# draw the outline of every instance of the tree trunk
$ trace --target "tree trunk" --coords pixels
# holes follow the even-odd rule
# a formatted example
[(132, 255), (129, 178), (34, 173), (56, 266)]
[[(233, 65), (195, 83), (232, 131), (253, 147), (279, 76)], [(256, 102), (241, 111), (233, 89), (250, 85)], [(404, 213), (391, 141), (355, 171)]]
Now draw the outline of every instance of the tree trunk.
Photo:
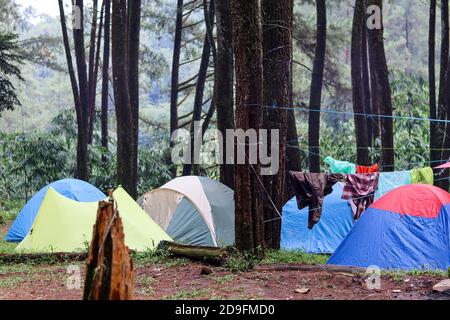
[(104, 18), (105, 2), (103, 2), (101, 9), (100, 18), (100, 22), (98, 30), (97, 42), (96, 47), (96, 54), (94, 66), (94, 73), (93, 77), (94, 81), (93, 88), (93, 100), (91, 103), (91, 107), (89, 133), (89, 139), (90, 139), (89, 143), (92, 144), (93, 142), (94, 130), (96, 118), (96, 103), (97, 89), (98, 75), (100, 67), (100, 58), (101, 52), (100, 48), (101, 48), (102, 35), (104, 27)]
[[(299, 139), (296, 122), (295, 114), (294, 110), (288, 110), (287, 117), (287, 135), (288, 139), (287, 158), (286, 171), (301, 171), (301, 157)], [(293, 101), (292, 96), (291, 99)]]
[(102, 90), (101, 113), (101, 141), (102, 147), (107, 151), (109, 147), (109, 123), (108, 119), (109, 117), (108, 113), (109, 109), (109, 78), (110, 56), (110, 43), (111, 9), (111, 0), (105, 0), (105, 11), (104, 34), (104, 46), (103, 59), (102, 82)]
[(94, 227), (93, 236), (89, 251), (86, 274), (84, 293), (83, 300), (132, 300), (133, 296), (134, 278), (133, 264), (129, 254), (129, 250), (125, 245), (125, 238), (123, 224), (114, 203), (114, 198), (107, 202), (100, 202), (97, 217), (96, 223)]
[(325, 0), (316, 0), (317, 22), (316, 45), (312, 77), (310, 98), (309, 129), (309, 162), (310, 172), (315, 173), (319, 173), (321, 168), (320, 149), (320, 123), (321, 113), (320, 115), (322, 94), (326, 48), (327, 26), (327, 17)]
[[(449, 115), (450, 103), (450, 90), (447, 85), (450, 83), (449, 40), (450, 33), (449, 26), (449, 4), (448, 0), (442, 0), (442, 39), (441, 60), (441, 77), (438, 107), (438, 118), (441, 120), (446, 120), (450, 119)], [(450, 125), (447, 123), (440, 123), (438, 127), (438, 132), (439, 140), (438, 149), (440, 149), (440, 158), (435, 160), (442, 160), (443, 162), (450, 157), (450, 150), (447, 149), (450, 147)], [(448, 180), (440, 180), (437, 185), (447, 191), (449, 187), (449, 181)], [(443, 70), (445, 68), (444, 75), (442, 75)]]
[[(377, 84), (378, 94), (380, 98), (380, 115), (382, 115), (381, 124), (381, 137), (383, 150), (382, 155), (383, 167), (388, 171), (394, 171), (395, 167), (394, 139), (393, 136), (393, 123), (392, 114), (393, 110), (392, 105), (391, 88), (389, 80), (389, 73), (385, 54), (384, 43), (384, 32), (383, 21), (380, 29), (374, 29), (369, 31), (370, 36), (372, 43), (376, 69)], [(371, 0), (368, 2), (372, 5), (376, 5), (382, 9), (382, 0)]]
[(88, 151), (86, 119), (87, 111), (87, 81), (86, 66), (84, 54), (84, 38), (83, 34), (84, 30), (83, 25), (83, 0), (77, 0), (75, 4), (79, 6), (80, 10), (81, 26), (81, 30), (77, 29), (74, 29), (74, 33), (75, 53), (79, 79), (77, 80), (72, 58), (65, 15), (64, 10), (63, 1), (59, 0), (60, 15), (63, 39), (66, 57), (76, 112), (77, 124), (77, 167), (76, 178), (87, 181), (89, 178)]
[(87, 122), (88, 130), (88, 144), (92, 144), (93, 137), (93, 133), (95, 113), (96, 88), (97, 82), (95, 76), (95, 61), (96, 53), (99, 49), (96, 50), (96, 38), (97, 28), (98, 6), (98, 0), (93, 0), (93, 6), (91, 27), (90, 38), (89, 53), (88, 74), (88, 86), (89, 94), (88, 101), (89, 99), (88, 124)]
[(264, 225), (265, 248), (279, 249), (281, 240), (281, 220), (279, 215), (282, 211), (284, 196), (285, 180), (287, 133), (287, 108), (292, 106), (291, 80), (292, 60), (293, 4), (293, 0), (281, 0), (277, 1), (262, 0), (263, 46), (264, 62), (263, 66), (264, 74), (264, 104), (282, 108), (264, 110), (263, 129), (278, 130), (280, 135), (280, 141), (269, 140), (268, 149), (269, 153), (273, 144), (279, 144), (279, 170), (271, 176), (265, 176), (263, 180), (268, 194), (264, 199), (263, 208), (265, 221), (273, 220)]
[(140, 34), (141, 4), (141, 0), (128, 0), (128, 71), (129, 91), (131, 110), (131, 120), (132, 124), (131, 129), (131, 163), (132, 167), (130, 171), (132, 175), (130, 178), (132, 188), (128, 191), (132, 197), (136, 199), (138, 195), (137, 193), (138, 177), (138, 156), (139, 134), (139, 64)]
[[(170, 119), (170, 132), (172, 136), (179, 127), (178, 118), (178, 101), (179, 79), (180, 66), (181, 48), (182, 41), (183, 21), (183, 0), (178, 0), (177, 5), (176, 25), (175, 29), (174, 44), (173, 57), (172, 64), (171, 87)], [(171, 174), (175, 177), (177, 175), (176, 168), (174, 168)]]
[[(429, 66), (428, 64), (429, 72), (429, 85), (430, 107), (430, 119), (437, 119), (436, 91), (436, 73), (435, 69), (436, 59), (435, 55), (436, 45), (435, 36), (436, 38), (436, 19), (437, 7), (436, 0), (431, 0), (430, 3), (429, 31)], [(439, 139), (439, 124), (435, 122), (430, 122), (430, 166), (433, 166), (435, 160), (440, 160)]]
[(135, 188), (132, 178), (133, 174), (132, 154), (133, 134), (132, 129), (133, 125), (132, 120), (132, 111), (129, 92), (128, 71), (128, 26), (127, 7), (126, 0), (112, 0), (112, 55), (113, 77), (115, 104), (117, 123), (117, 173), (118, 183), (123, 186), (125, 190), (131, 194)]
[[(250, 129), (259, 130), (261, 126), (261, 121), (263, 98), (262, 41), (259, 0), (231, 0), (231, 13), (232, 17), (236, 72), (236, 128), (246, 131)], [(236, 191), (235, 195), (236, 207), (236, 247), (243, 251), (251, 251), (255, 253), (264, 248), (264, 234), (261, 185), (260, 180), (260, 166), (250, 164), (247, 157), (246, 164), (235, 164), (235, 171)]]
[(371, 118), (372, 128), (372, 138), (374, 142), (375, 142), (381, 138), (381, 120), (379, 116), (380, 114), (380, 104), (378, 86), (376, 72), (376, 66), (372, 34), (367, 30), (368, 45), (369, 61), (370, 81), (371, 101), (371, 113), (376, 116)]
[[(363, 14), (362, 36), (362, 72), (363, 96), (364, 110), (365, 114), (373, 114), (371, 106), (371, 93), (369, 68), (368, 45), (368, 29), (364, 26), (365, 22), (365, 14)], [(369, 148), (374, 146), (374, 138), (373, 131), (374, 133), (373, 122), (373, 117), (366, 119), (367, 129), (367, 139)], [(367, 8), (365, 0), (364, 2), (364, 8)]]
[[(200, 150), (195, 150), (195, 141), (200, 139), (202, 134), (200, 125), (198, 126), (198, 130), (196, 131), (195, 123), (200, 123), (202, 118), (202, 109), (204, 101), (204, 94), (208, 71), (211, 54), (211, 43), (208, 34), (205, 34), (202, 56), (197, 79), (195, 99), (194, 102), (193, 114), (190, 131), (191, 135), (191, 162), (184, 165), (183, 176), (188, 176), (192, 174), (192, 167), (199, 167), (200, 154)], [(209, 18), (206, 15), (214, 17), (214, 6), (211, 4), (209, 11), (206, 7), (205, 16), (205, 20)], [(199, 174), (198, 170), (196, 170), (195, 175)]]
[[(217, 115), (217, 125), (224, 138), (226, 137), (226, 131), (234, 128), (234, 59), (232, 41), (233, 40), (231, 14), (230, 9), (230, 0), (215, 0), (215, 6), (217, 25), (217, 58), (215, 74), (215, 85), (217, 89), (216, 101)], [(220, 181), (229, 187), (234, 190), (235, 186), (234, 177), (234, 168), (232, 164), (227, 164), (226, 160), (228, 156), (226, 152), (226, 148), (224, 148), (222, 156), (224, 163), (220, 168)]]
[(354, 118), (355, 124), (355, 129), (357, 152), (357, 163), (361, 165), (369, 165), (368, 138), (366, 117), (360, 115), (365, 113), (364, 106), (364, 93), (362, 68), (363, 44), (362, 37), (364, 26), (363, 28), (363, 23), (365, 20), (365, 9), (364, 0), (356, 0), (354, 11), (352, 36), (351, 53), (351, 68), (352, 80), (353, 102), (353, 109), (355, 114)]

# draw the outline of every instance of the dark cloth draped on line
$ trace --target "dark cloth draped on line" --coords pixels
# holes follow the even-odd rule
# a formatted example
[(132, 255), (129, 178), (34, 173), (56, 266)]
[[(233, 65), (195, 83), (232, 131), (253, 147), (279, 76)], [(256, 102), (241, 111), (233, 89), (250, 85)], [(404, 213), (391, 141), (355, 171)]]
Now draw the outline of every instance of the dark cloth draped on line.
[(309, 206), (309, 219), (308, 228), (311, 229), (318, 223), (321, 217), (324, 197), (332, 193), (334, 184), (341, 180), (345, 180), (345, 175), (340, 174), (306, 173), (295, 172), (291, 171), (289, 175), (291, 181), (291, 185), (296, 196), (299, 209), (303, 209)]
[(346, 176), (346, 184), (344, 188), (343, 193), (342, 199), (352, 201), (357, 208), (353, 207), (354, 215), (355, 220), (358, 220), (365, 210), (373, 204), (374, 200), (375, 193), (378, 188), (379, 177), (379, 173), (375, 173), (371, 174), (354, 174)]

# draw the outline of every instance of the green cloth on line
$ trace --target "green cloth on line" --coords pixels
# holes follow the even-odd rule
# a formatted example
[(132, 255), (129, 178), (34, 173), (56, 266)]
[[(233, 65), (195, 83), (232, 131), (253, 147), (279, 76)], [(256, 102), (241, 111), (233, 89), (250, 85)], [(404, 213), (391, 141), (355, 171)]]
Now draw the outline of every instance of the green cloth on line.
[(434, 176), (433, 171), (431, 167), (426, 167), (428, 168), (416, 169), (415, 169), (411, 171), (411, 175), (412, 183), (415, 184), (426, 184), (433, 185), (434, 183)]
[(357, 168), (358, 167), (354, 164), (346, 161), (340, 161), (336, 160), (331, 157), (327, 157), (324, 161), (330, 168), (331, 173), (336, 174), (356, 174)]

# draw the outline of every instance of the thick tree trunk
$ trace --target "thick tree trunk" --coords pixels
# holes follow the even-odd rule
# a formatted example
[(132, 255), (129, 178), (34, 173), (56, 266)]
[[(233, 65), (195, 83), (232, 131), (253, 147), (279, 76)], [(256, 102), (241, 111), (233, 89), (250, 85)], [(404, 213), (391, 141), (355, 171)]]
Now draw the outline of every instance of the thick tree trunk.
[[(226, 131), (234, 128), (234, 58), (232, 42), (233, 39), (230, 6), (230, 0), (216, 0), (215, 5), (217, 24), (217, 58), (215, 74), (215, 85), (217, 89), (216, 101), (217, 115), (217, 125), (224, 138), (226, 137)], [(220, 179), (222, 183), (234, 190), (235, 185), (234, 178), (234, 166), (226, 163), (227, 155), (225, 147), (222, 155), (224, 162), (220, 169)]]
[(128, 0), (128, 70), (129, 74), (128, 78), (129, 84), (129, 91), (131, 110), (131, 120), (132, 124), (131, 129), (131, 156), (130, 154), (132, 167), (130, 171), (132, 175), (130, 178), (132, 188), (128, 191), (133, 198), (137, 198), (138, 172), (139, 119), (139, 64), (140, 34), (141, 24), (140, 26), (141, 12), (141, 0)]
[(268, 194), (264, 199), (263, 208), (265, 221), (273, 220), (264, 224), (265, 248), (279, 249), (281, 240), (281, 220), (279, 215), (282, 211), (284, 197), (285, 179), (287, 135), (287, 108), (292, 106), (291, 80), (292, 60), (293, 4), (293, 0), (281, 0), (277, 1), (263, 0), (262, 5), (263, 36), (264, 70), (264, 104), (282, 108), (264, 110), (263, 129), (279, 130), (280, 141), (271, 140), (267, 151), (271, 150), (271, 145), (279, 144), (279, 172), (273, 172), (273, 176), (265, 176), (263, 181)]
[(105, 11), (104, 34), (104, 46), (103, 59), (102, 82), (102, 90), (101, 113), (101, 141), (102, 147), (107, 151), (109, 147), (109, 120), (108, 122), (109, 114), (109, 78), (110, 56), (110, 45), (111, 11), (111, 0), (105, 0)]
[[(182, 40), (183, 24), (183, 0), (178, 0), (177, 5), (176, 23), (174, 41), (174, 46), (172, 63), (171, 86), (171, 92), (170, 115), (170, 132), (172, 136), (179, 127), (178, 118), (178, 102), (179, 80), (180, 65), (181, 49)], [(177, 173), (175, 167), (172, 173), (175, 178)]]
[[(233, 32), (236, 69), (236, 128), (246, 131), (250, 129), (260, 130), (263, 99), (262, 37), (259, 0), (231, 0), (231, 10), (233, 25)], [(250, 164), (247, 157), (246, 164), (235, 164), (236, 191), (235, 195), (236, 207), (236, 247), (243, 251), (251, 251), (255, 253), (264, 248), (264, 234), (262, 201), (262, 190), (260, 182), (260, 166)]]
[(320, 122), (321, 114), (320, 114), (322, 94), (326, 48), (327, 26), (327, 17), (325, 0), (316, 0), (317, 22), (316, 45), (312, 77), (310, 98), (309, 129), (309, 162), (310, 172), (319, 173), (321, 168), (320, 149)]
[(83, 300), (132, 300), (133, 296), (134, 278), (133, 264), (129, 254), (129, 251), (125, 244), (125, 238), (123, 224), (114, 203), (114, 198), (107, 202), (100, 202), (97, 217), (96, 224), (94, 228), (92, 241), (90, 246), (86, 274), (84, 293)]
[(113, 77), (115, 104), (117, 123), (117, 175), (118, 183), (123, 186), (125, 190), (131, 194), (135, 188), (133, 181), (132, 146), (133, 139), (132, 132), (133, 123), (132, 122), (132, 111), (129, 92), (128, 71), (128, 42), (127, 7), (126, 0), (112, 0), (112, 55)]
[(362, 116), (361, 114), (365, 113), (364, 106), (364, 94), (362, 66), (363, 44), (362, 38), (363, 30), (363, 23), (365, 20), (365, 9), (364, 0), (356, 0), (354, 11), (352, 36), (351, 53), (351, 70), (352, 78), (353, 100), (353, 109), (355, 114), (354, 118), (355, 124), (356, 144), (357, 148), (357, 162), (361, 165), (369, 165), (368, 139), (367, 128), (367, 122), (366, 117)]
[[(393, 110), (392, 105), (391, 88), (389, 80), (389, 73), (385, 54), (384, 43), (384, 32), (383, 21), (381, 29), (374, 29), (369, 31), (372, 43), (376, 69), (377, 84), (378, 94), (380, 98), (380, 115), (382, 115), (381, 124), (381, 137), (383, 150), (382, 155), (383, 168), (387, 171), (394, 171), (395, 167), (395, 157), (393, 131), (393, 123), (392, 114)], [(371, 0), (368, 2), (372, 5), (376, 5), (381, 8), (383, 5), (382, 0)]]

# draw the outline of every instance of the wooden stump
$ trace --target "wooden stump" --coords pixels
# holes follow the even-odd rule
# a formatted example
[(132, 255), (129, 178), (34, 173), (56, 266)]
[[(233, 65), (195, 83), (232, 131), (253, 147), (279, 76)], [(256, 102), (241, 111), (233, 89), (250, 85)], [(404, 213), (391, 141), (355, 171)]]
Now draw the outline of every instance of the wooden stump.
[(111, 196), (109, 202), (100, 202), (98, 211), (96, 224), (94, 227), (93, 236), (89, 251), (89, 255), (87, 261), (87, 270), (83, 300), (131, 300), (133, 297), (134, 275), (133, 266), (128, 249), (125, 245), (125, 240), (122, 221), (115, 206), (114, 200)]

